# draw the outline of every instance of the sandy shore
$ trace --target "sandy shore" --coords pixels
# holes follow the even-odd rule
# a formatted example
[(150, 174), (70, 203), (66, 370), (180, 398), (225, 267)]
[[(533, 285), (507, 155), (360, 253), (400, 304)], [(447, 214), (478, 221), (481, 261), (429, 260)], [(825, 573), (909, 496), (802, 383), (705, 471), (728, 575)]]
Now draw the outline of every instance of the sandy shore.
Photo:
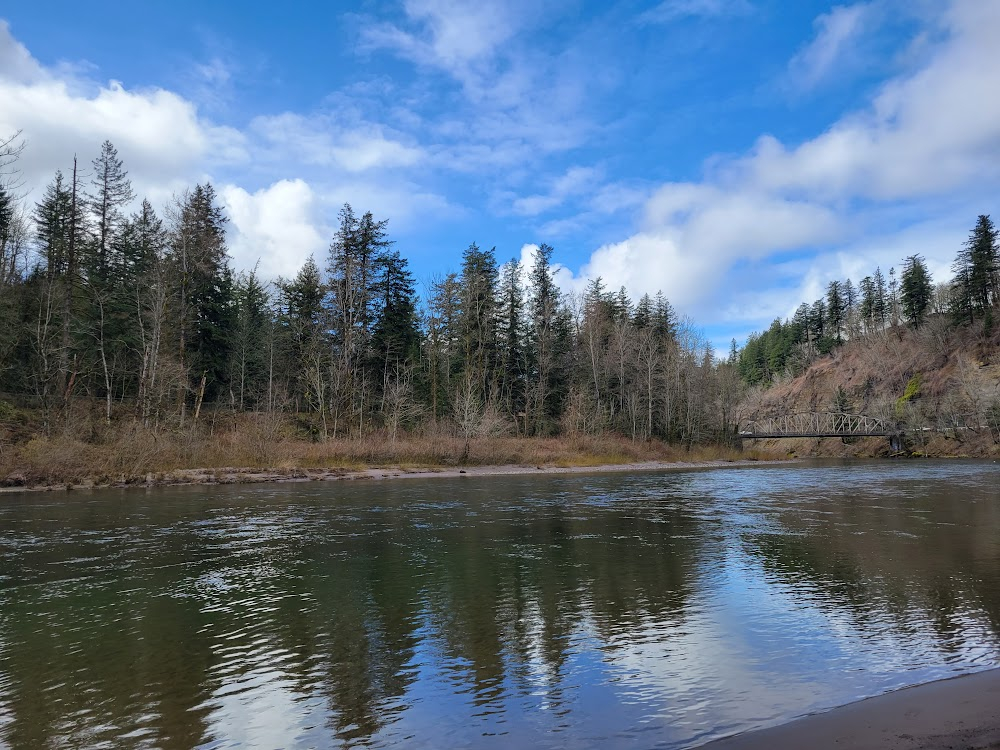
[(786, 464), (791, 460), (719, 460), (699, 462), (678, 462), (656, 461), (603, 465), (570, 467), (514, 465), (447, 467), (412, 469), (408, 468), (330, 469), (263, 469), (247, 468), (185, 469), (147, 476), (144, 480), (103, 484), (84, 483), (80, 484), (19, 487), (0, 487), (0, 494), (33, 491), (82, 490), (115, 487), (135, 487), (262, 483), (267, 482), (310, 482), (314, 481), (412, 479), (526, 475), (662, 471)]
[(975, 750), (1000, 748), (1000, 668), (908, 688), (837, 708), (825, 713), (807, 716), (779, 726), (739, 735), (704, 745), (702, 750), (777, 750), (785, 748), (812, 750), (866, 750), (870, 749), (907, 750)]

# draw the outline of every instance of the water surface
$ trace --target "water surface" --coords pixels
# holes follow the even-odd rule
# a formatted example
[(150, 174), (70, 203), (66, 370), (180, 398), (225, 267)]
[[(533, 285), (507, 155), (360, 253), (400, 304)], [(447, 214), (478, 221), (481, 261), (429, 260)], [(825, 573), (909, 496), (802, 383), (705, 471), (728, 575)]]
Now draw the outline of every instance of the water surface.
[(0, 747), (411, 748), (481, 747), (680, 748), (918, 682), (1000, 664), (1000, 465), (982, 462), (872, 463), (662, 473), (504, 477), (183, 488), (0, 497)]

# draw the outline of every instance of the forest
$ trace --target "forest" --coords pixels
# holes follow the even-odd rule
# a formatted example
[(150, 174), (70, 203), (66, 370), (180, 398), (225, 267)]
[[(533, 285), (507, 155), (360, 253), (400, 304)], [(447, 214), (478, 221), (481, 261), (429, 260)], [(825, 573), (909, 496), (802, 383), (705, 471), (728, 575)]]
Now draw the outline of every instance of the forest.
[(922, 255), (912, 255), (904, 259), (898, 278), (895, 268), (889, 268), (888, 279), (879, 266), (855, 286), (850, 279), (830, 281), (824, 296), (811, 303), (801, 303), (790, 320), (775, 319), (766, 331), (752, 334), (740, 351), (733, 342), (732, 356), (744, 381), (750, 385), (767, 384), (777, 377), (801, 375), (810, 363), (850, 341), (856, 342), (902, 325), (918, 331), (933, 317), (953, 330), (981, 325), (981, 335), (988, 339), (993, 333), (995, 316), (1000, 305), (1000, 247), (997, 229), (989, 216), (980, 214), (968, 239), (959, 249), (952, 266), (954, 278), (935, 284)]
[(90, 164), (73, 163), (54, 175), (37, 201), (29, 205), (17, 187), (17, 159), (24, 146), (13, 137), (4, 144), (0, 193), (0, 449), (45, 440), (111, 446), (187, 435), (269, 427), (269, 440), (322, 441), (371, 438), (390, 443), (407, 436), (443, 435), (463, 440), (466, 459), (472, 439), (487, 437), (616, 436), (632, 441), (662, 440), (690, 447), (730, 440), (742, 387), (734, 361), (719, 361), (693, 322), (679, 317), (663, 294), (632, 301), (625, 290), (610, 291), (596, 278), (581, 296), (562, 293), (553, 280), (553, 248), (542, 243), (528, 269), (474, 243), (456, 253), (456, 270), (428, 281), (422, 295), (386, 220), (346, 204), (338, 213), (326, 257), (310, 258), (292, 278), (263, 279), (253, 270), (235, 270), (227, 249), (227, 216), (211, 183), (191, 186), (160, 209), (136, 196), (114, 144), (106, 141)]

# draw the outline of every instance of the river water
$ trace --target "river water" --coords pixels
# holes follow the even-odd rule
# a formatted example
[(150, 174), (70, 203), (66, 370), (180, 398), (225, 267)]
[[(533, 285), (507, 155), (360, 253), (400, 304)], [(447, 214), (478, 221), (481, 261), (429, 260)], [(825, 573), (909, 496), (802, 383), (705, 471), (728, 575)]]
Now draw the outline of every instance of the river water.
[(463, 747), (683, 748), (902, 686), (1000, 665), (1000, 464), (981, 462), (871, 462), (650, 473), (307, 483), (0, 496), (0, 747), (218, 748)]

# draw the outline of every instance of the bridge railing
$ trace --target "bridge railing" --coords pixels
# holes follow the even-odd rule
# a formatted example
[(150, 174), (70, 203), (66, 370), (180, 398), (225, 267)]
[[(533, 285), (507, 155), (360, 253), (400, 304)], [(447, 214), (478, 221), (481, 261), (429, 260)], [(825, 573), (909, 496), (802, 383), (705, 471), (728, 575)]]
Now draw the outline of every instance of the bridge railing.
[(891, 434), (895, 431), (887, 420), (862, 414), (853, 414), (833, 412), (815, 412), (785, 415), (748, 421), (740, 428), (740, 435), (744, 437), (842, 436), (883, 436)]

